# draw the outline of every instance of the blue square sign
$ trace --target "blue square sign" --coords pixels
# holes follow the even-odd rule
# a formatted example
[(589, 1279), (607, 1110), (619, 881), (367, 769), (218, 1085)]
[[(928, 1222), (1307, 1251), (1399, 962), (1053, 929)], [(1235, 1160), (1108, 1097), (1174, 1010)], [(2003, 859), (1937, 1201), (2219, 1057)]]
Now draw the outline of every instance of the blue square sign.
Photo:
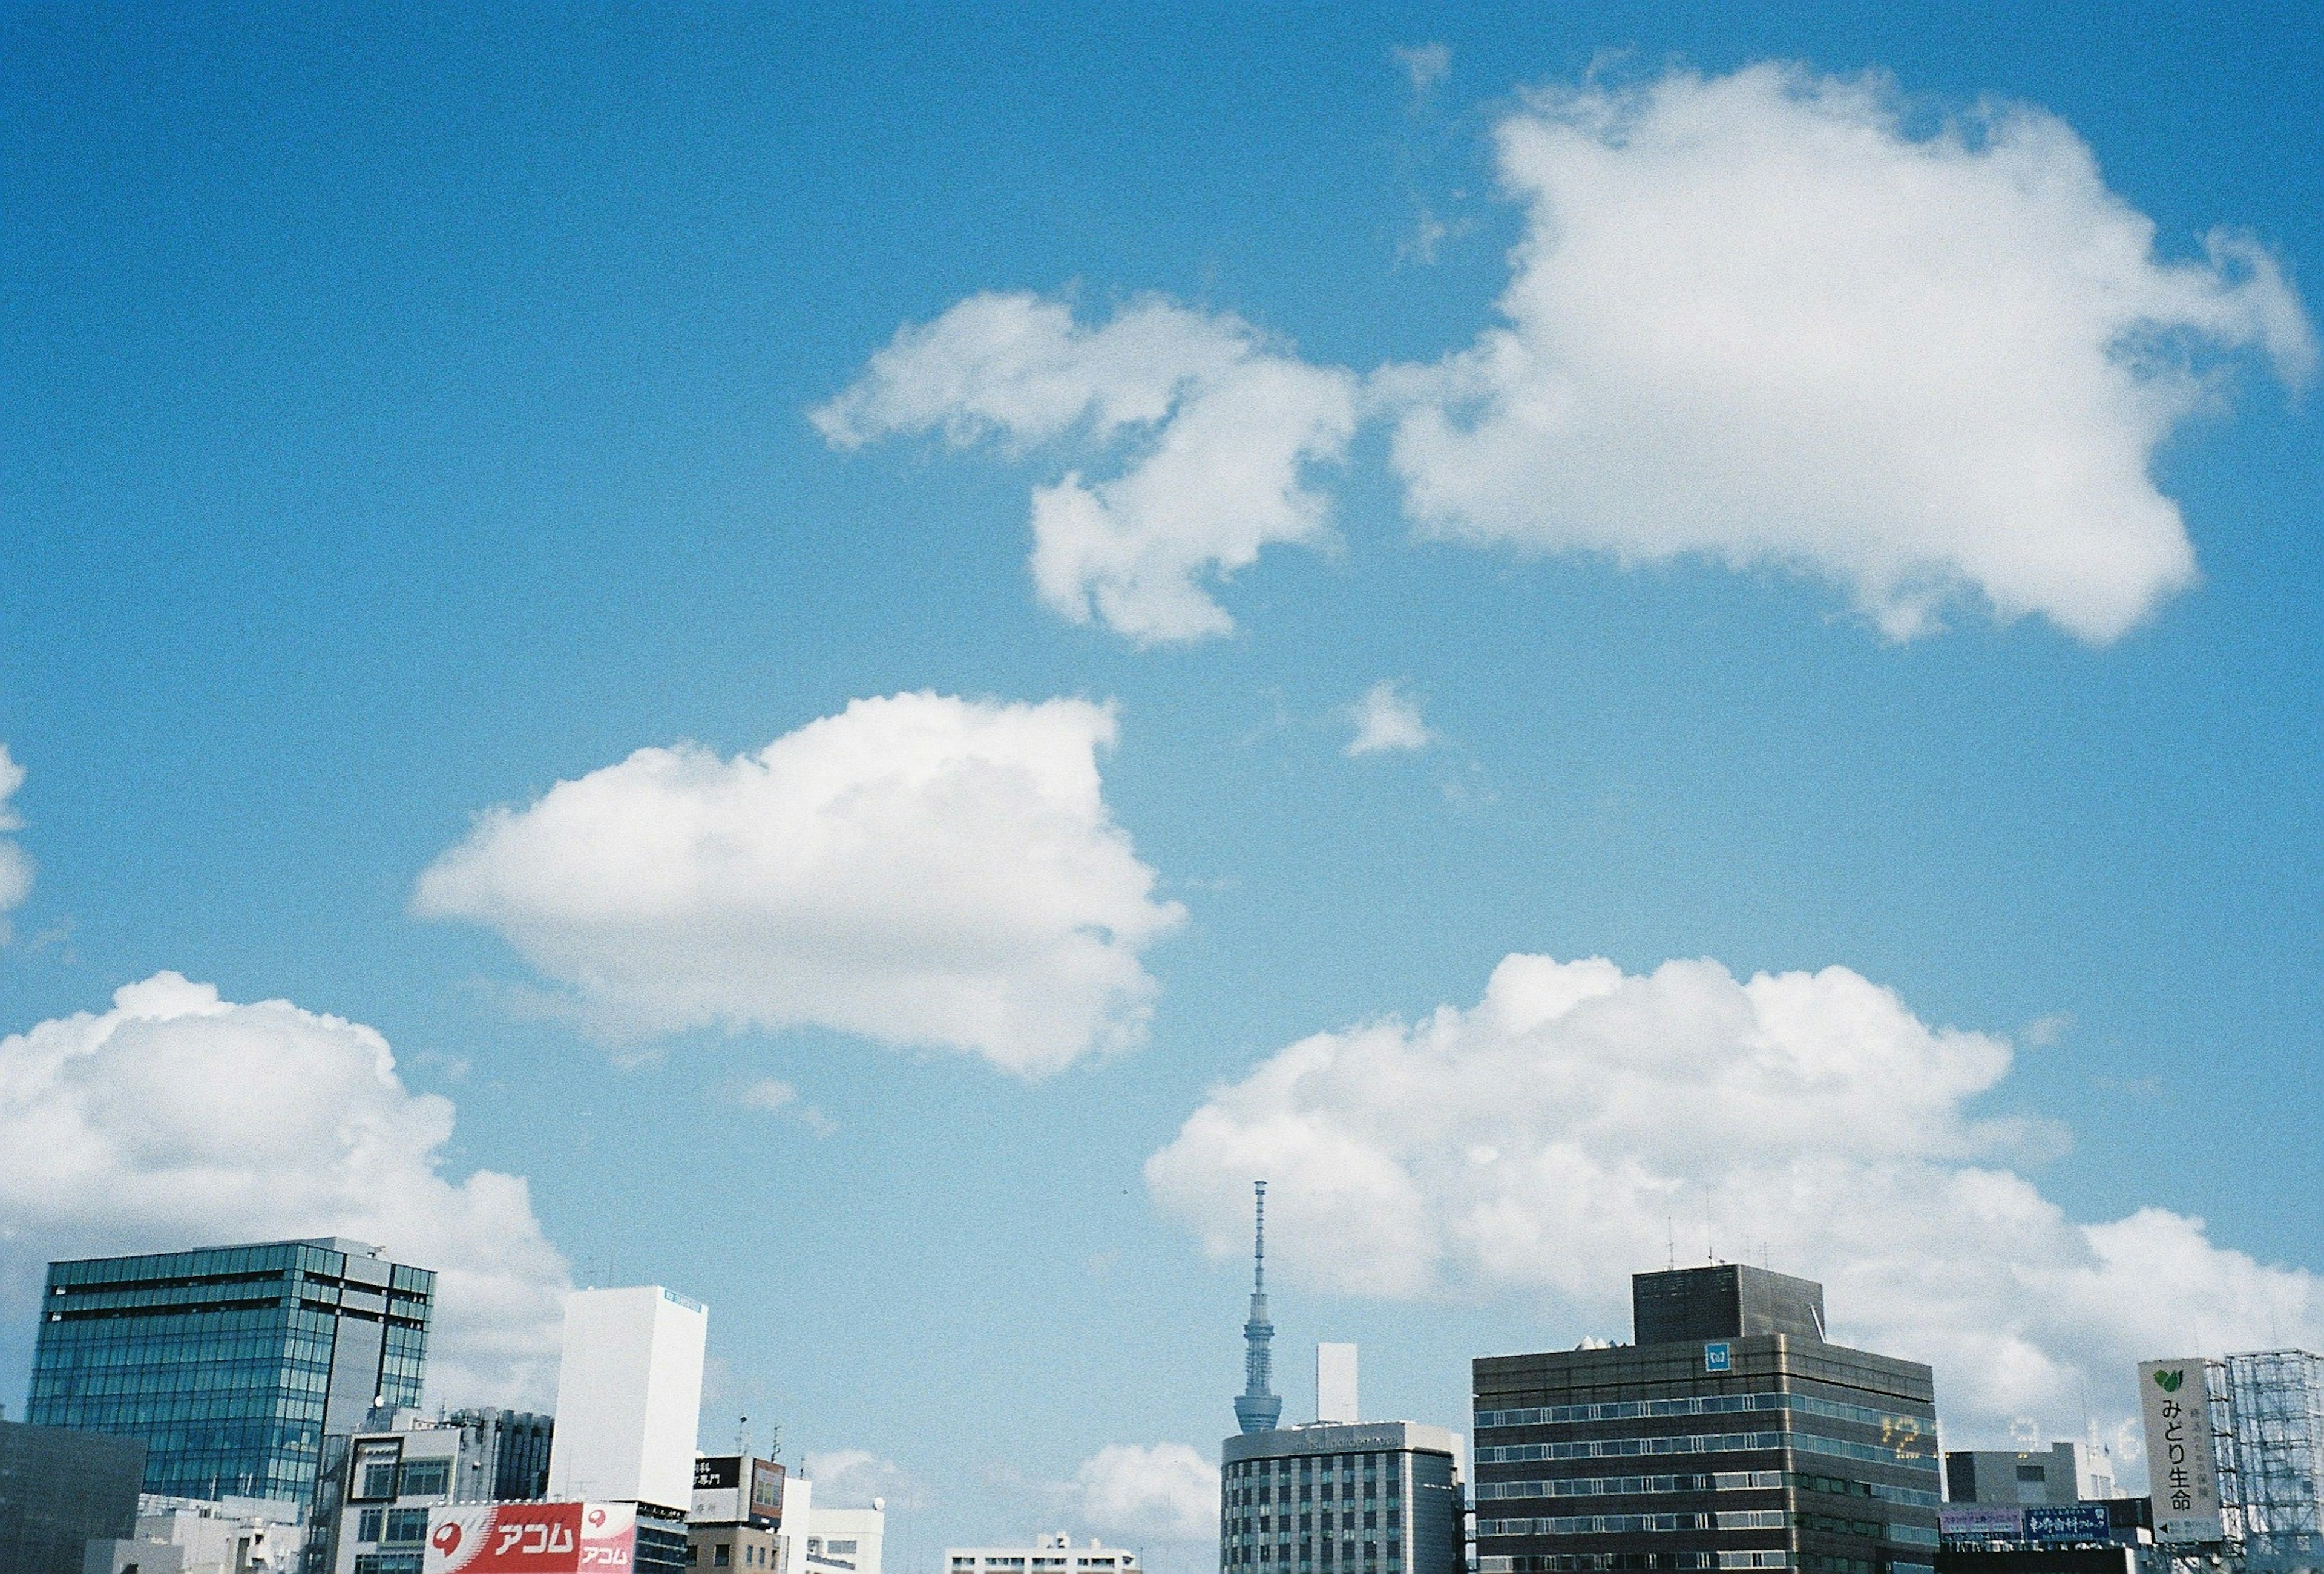
[(1707, 1343), (1704, 1348), (1705, 1370), (1716, 1374), (1731, 1370), (1729, 1344), (1722, 1341)]

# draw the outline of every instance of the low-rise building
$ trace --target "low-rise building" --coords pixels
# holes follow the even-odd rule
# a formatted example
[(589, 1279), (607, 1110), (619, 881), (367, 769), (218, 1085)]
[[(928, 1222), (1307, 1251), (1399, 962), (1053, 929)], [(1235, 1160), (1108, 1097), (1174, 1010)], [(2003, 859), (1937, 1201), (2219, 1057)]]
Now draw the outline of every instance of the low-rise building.
[(971, 1548), (948, 1548), (945, 1555), (946, 1574), (1133, 1574), (1139, 1567), (1139, 1554), (1127, 1549), (1106, 1547), (1093, 1536), (1084, 1546), (1076, 1546), (1065, 1533), (1037, 1536), (1037, 1544)]
[(205, 1500), (148, 1494), (141, 1499), (134, 1536), (89, 1541), (80, 1566), (83, 1574), (291, 1574), (300, 1568), (307, 1532), (296, 1505), (279, 1499), (246, 1498)]

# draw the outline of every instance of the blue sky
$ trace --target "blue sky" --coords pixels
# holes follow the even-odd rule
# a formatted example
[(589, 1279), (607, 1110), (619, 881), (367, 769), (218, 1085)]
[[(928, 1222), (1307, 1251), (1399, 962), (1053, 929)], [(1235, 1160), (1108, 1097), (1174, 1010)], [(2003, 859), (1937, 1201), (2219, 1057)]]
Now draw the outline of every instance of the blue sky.
[[(1597, 80), (1613, 94), (1797, 61), (1801, 83), (1885, 71), (1902, 150), (1985, 103), (2035, 106), (2078, 137), (2163, 265), (2200, 268), (2214, 227), (2253, 237), (2305, 299), (2324, 244), (2324, 16), (2312, 5), (2217, 10), (1598, 5), (1514, 18), (1480, 7), (1247, 11), (444, 15), (15, 8), (0, 40), (0, 741), (26, 776), (9, 803), (35, 878), (0, 953), (0, 1033), (91, 1011), (159, 971), (377, 1028), (407, 1089), (457, 1106), (438, 1174), (526, 1176), (540, 1282), (661, 1279), (713, 1305), (714, 1416), (780, 1417), (788, 1451), (861, 1450), (889, 1462), (899, 1555), (1064, 1523), (1163, 1542), (1169, 1492), (1069, 1486), (1105, 1446), (1213, 1445), (1230, 1422), (1244, 1265), (1216, 1255), (1282, 1114), (1250, 1091), (1213, 1147), (1178, 1140), (1184, 1123), (1307, 1036), (1476, 1006), (1503, 956), (1606, 957), (1635, 983), (1671, 959), (1713, 958), (1736, 978), (1847, 968), (1927, 1026), (2010, 1041), (2015, 1055), (1915, 1111), (2021, 1128), (1847, 1157), (1908, 1200), (1916, 1185), (2006, 1172), (2077, 1228), (2166, 1209), (2278, 1274), (2248, 1298), (2026, 1332), (2070, 1373), (2012, 1392), (1960, 1376), (1954, 1435), (1989, 1437), (2021, 1410), (2060, 1436), (2127, 1412), (2129, 1345), (2319, 1337), (2316, 1054), (2324, 1020), (2321, 437), (2311, 390), (2250, 330), (2165, 323), (2201, 397), (2136, 451), (2182, 518), (2196, 566), (2116, 630), (2077, 637), (2078, 581), (1997, 618), (1978, 580), (1904, 639), (1810, 551), (1730, 566), (1714, 553), (1477, 545), (1416, 525), (1387, 413), (1302, 470), (1331, 519), (1323, 549), (1277, 539), (1212, 591), (1231, 634), (1142, 642), (1045, 603), (1028, 568), (1031, 492), (1121, 474), (1162, 429), (945, 438), (900, 422), (843, 449), (810, 423), (897, 335), (985, 291), (1034, 291), (1092, 335), (1163, 297), (1201, 333), (1231, 315), (1301, 377), (1435, 365), (1489, 328), (1534, 211), (1505, 182), (1495, 135)], [(1151, 990), (1100, 1012), (1123, 1046), (1029, 1080), (936, 1026), (885, 1045), (852, 982), (605, 1020), (576, 980), (605, 957), (500, 886), (441, 918), (415, 911), (416, 884), (477, 822), (657, 746), (745, 756), (861, 700), (923, 691), (997, 707), (1111, 701), (1114, 741), (1059, 745), (1102, 773), (1103, 810), (1061, 831), (1071, 853), (1126, 843), (1182, 918), (1108, 954)], [(1305, 1261), (1290, 1157), (1277, 1319), (1295, 1413), (1308, 1342), (1360, 1339), (1368, 1411), (1462, 1424), (1469, 1356), (1618, 1333), (1622, 1279), (1663, 1256), (1663, 1230), (1562, 1237), (1581, 1269), (1476, 1253), (1393, 1286), (1395, 1197), (1315, 1202)], [(0, 1275), (17, 1332), (0, 1339), (0, 1394), (23, 1392), (25, 1281), (46, 1257), (197, 1229), (134, 1194), (170, 1158), (100, 1210), (45, 1193), (35, 1165), (0, 1186)], [(1351, 705), (1385, 680), (1424, 717), (1425, 746), (1350, 757)], [(1432, 1231), (1462, 1217), (1421, 1155), (1478, 1146), (1442, 1126), (1389, 1139)], [(267, 1062), (237, 1105), (328, 1125), (290, 1063)], [(1305, 1109), (1308, 1134), (1378, 1133), (1383, 1111), (1348, 1087)], [(1730, 1183), (1667, 1172), (1682, 1257)], [(619, 943), (683, 973), (707, 933), (639, 923)], [(322, 1141), (306, 1208), (364, 1210)], [(1716, 1105), (1683, 1114), (1748, 1157), (1752, 1128)], [(2126, 559), (2103, 508), (2074, 574)], [(256, 1203), (208, 1233), (238, 1237), (290, 1218)], [(1988, 1239), (2002, 1258), (2052, 1226), (2031, 1219)], [(2035, 354), (2018, 394), (2062, 409)], [(1775, 1266), (1832, 1274), (1808, 1237)], [(908, 953), (919, 914), (872, 908)], [(1857, 1322), (1910, 1344), (1908, 1315)], [(2053, 529), (2030, 504), (2004, 532)]]

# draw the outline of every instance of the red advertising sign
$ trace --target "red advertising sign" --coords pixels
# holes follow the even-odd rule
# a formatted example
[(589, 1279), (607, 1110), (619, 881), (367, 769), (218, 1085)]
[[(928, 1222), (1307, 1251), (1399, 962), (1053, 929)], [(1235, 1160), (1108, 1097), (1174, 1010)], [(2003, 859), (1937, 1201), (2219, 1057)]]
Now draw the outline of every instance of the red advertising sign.
[(567, 1502), (449, 1505), (433, 1510), (422, 1574), (628, 1574), (635, 1550), (635, 1508), (632, 1505)]

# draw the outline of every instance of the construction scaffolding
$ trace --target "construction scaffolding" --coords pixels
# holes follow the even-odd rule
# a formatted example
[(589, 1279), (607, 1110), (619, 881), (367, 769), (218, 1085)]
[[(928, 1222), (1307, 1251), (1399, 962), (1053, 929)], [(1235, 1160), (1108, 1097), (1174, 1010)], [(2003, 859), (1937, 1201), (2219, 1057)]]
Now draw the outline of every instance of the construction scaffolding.
[(2301, 1349), (2229, 1355), (2223, 1361), (2227, 1441), (2220, 1460), (2220, 1493), (2232, 1536), (2239, 1532), (2244, 1574), (2324, 1574), (2324, 1358)]

